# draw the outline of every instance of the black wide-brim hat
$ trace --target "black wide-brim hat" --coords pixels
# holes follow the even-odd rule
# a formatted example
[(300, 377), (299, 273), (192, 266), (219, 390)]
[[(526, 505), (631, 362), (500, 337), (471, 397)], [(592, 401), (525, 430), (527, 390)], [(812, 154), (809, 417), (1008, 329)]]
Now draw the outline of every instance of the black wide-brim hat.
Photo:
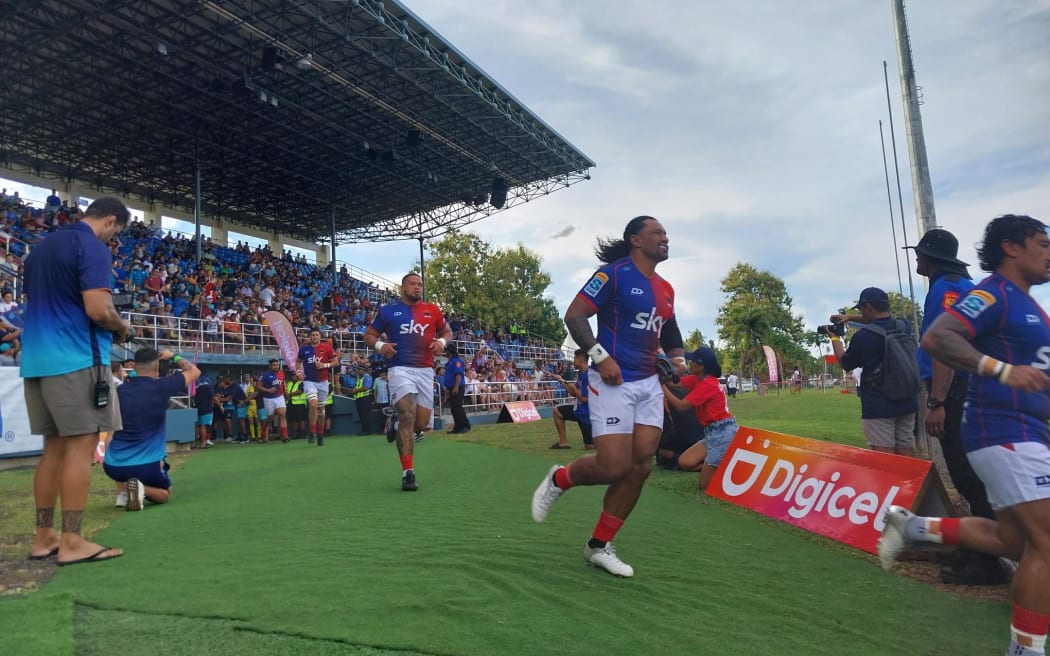
[(913, 249), (918, 253), (938, 261), (962, 267), (970, 266), (969, 264), (958, 259), (958, 241), (954, 235), (946, 230), (937, 228), (927, 231), (915, 246), (906, 246), (901, 249)]

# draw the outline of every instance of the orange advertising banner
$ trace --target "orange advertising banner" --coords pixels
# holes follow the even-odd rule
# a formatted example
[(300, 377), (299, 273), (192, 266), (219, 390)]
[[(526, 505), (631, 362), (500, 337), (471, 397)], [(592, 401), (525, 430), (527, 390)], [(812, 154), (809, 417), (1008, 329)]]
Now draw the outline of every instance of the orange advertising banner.
[(923, 493), (932, 464), (928, 461), (741, 426), (707, 491), (709, 495), (872, 553), (883, 528), (885, 512), (891, 505), (913, 508)]

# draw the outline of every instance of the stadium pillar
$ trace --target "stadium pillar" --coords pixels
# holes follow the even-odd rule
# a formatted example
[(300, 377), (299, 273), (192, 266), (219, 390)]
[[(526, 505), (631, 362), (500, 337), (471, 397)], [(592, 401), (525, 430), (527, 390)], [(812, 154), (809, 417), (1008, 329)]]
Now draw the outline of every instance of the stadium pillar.
[(195, 187), (194, 210), (195, 237), (196, 249), (196, 263), (200, 265), (202, 252), (201, 249), (201, 176), (199, 158), (195, 162)]
[(424, 246), (424, 238), (422, 234), (418, 237), (420, 257), (419, 259), (420, 265), (420, 276), (423, 283), (423, 291), (422, 300), (426, 301), (425, 271)]
[(336, 222), (334, 204), (331, 207), (331, 250), (330, 263), (333, 293), (338, 284), (336, 257), (337, 244), (336, 237)]

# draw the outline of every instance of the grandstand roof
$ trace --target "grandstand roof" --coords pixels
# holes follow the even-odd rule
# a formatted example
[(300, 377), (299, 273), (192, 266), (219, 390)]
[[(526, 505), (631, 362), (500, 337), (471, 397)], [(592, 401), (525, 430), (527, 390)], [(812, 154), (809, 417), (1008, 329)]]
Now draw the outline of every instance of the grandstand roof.
[(507, 186), (505, 209), (584, 180), (594, 163), (398, 2), (389, 0), (18, 0), (0, 5), (0, 164), (27, 169), (46, 177), (84, 180), (101, 190), (136, 195), (152, 202), (188, 210), (193, 208), (196, 163), (200, 164), (204, 214), (313, 241), (328, 241), (334, 216), (340, 243), (438, 235), (496, 212), (489, 199)]

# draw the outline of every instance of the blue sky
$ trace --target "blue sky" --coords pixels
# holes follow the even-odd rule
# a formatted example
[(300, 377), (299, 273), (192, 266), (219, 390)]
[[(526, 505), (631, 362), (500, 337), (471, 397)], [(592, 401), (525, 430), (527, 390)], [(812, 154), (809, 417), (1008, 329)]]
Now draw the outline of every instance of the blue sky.
[[(476, 224), (471, 229), (496, 245), (524, 244), (541, 254), (554, 281), (549, 293), (562, 311), (597, 263), (589, 252), (596, 236), (618, 236), (631, 216), (648, 213), (661, 219), (670, 233), (671, 257), (659, 270), (676, 288), (680, 325), (714, 337), (716, 312), (723, 301), (718, 282), (735, 263), (745, 260), (782, 278), (811, 328), (867, 285), (898, 288), (877, 123), (888, 120), (881, 61), (888, 61), (909, 244), (916, 240), (890, 2), (744, 0), (734, 3), (657, 0), (647, 3), (587, 0), (491, 0), (483, 5), (452, 0), (412, 0), (409, 8), (596, 162), (592, 180)], [(922, 112), (939, 224), (960, 237), (960, 258), (975, 264), (975, 247), (988, 220), (1002, 213), (1027, 213), (1050, 222), (1050, 0), (930, 0), (910, 3), (908, 13), (917, 79), (925, 97)], [(340, 257), (395, 280), (416, 260), (417, 244), (408, 242), (340, 248)], [(567, 238), (551, 238), (569, 225), (576, 227)], [(893, 188), (897, 239), (903, 241)], [(1050, 302), (1050, 289), (1039, 289), (1036, 297)], [(915, 278), (917, 296), (924, 294), (921, 278)]]

